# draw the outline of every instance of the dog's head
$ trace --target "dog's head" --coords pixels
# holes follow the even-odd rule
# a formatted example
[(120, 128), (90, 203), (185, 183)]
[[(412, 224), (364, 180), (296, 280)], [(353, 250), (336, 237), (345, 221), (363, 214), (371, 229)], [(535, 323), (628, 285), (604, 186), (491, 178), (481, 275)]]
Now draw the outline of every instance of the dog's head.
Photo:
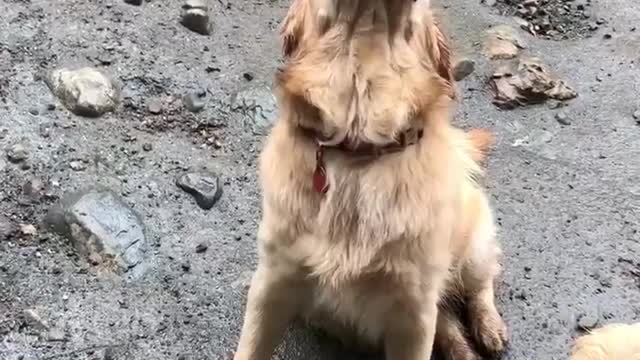
[(339, 142), (346, 139), (381, 144), (392, 142), (399, 133), (410, 128), (424, 128), (429, 121), (443, 121), (429, 118), (436, 108), (446, 107), (454, 96), (449, 47), (440, 29), (435, 23), (427, 0), (294, 0), (282, 25), (283, 50), (286, 62), (276, 78), (282, 104), (288, 111), (285, 121), (321, 132), (331, 142)]

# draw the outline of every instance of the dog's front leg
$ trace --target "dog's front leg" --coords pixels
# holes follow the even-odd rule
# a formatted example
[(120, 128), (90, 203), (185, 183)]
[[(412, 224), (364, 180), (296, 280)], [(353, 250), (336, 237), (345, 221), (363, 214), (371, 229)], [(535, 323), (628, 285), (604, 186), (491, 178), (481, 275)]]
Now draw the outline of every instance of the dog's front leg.
[(386, 360), (426, 360), (430, 359), (434, 342), (437, 320), (438, 311), (437, 306), (437, 296), (433, 295), (416, 307), (412, 305), (398, 305), (396, 309), (389, 314), (391, 321), (385, 332), (385, 337), (384, 341)]
[(237, 350), (233, 360), (266, 360), (270, 359), (274, 350), (290, 323), (297, 313), (300, 304), (299, 285), (289, 269), (283, 269), (282, 265), (269, 264), (268, 259), (262, 259), (253, 277), (249, 290), (244, 321)]

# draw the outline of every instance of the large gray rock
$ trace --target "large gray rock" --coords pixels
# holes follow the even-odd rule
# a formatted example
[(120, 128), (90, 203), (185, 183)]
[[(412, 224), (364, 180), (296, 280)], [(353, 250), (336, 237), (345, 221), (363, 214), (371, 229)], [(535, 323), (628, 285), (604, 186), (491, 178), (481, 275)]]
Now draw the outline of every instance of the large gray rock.
[(54, 95), (58, 97), (67, 109), (80, 116), (97, 117), (107, 112), (114, 111), (119, 103), (119, 89), (108, 76), (93, 68), (86, 67), (75, 70), (64, 68), (52, 71), (46, 78), (46, 83)]
[(252, 130), (255, 134), (265, 134), (275, 122), (278, 116), (277, 103), (276, 99), (271, 89), (267, 86), (260, 86), (243, 90), (235, 94), (231, 100), (231, 106), (233, 111), (244, 115), (244, 125)]
[(142, 263), (148, 246), (143, 225), (139, 217), (134, 211), (121, 201), (119, 197), (110, 191), (103, 189), (89, 189), (66, 195), (57, 206), (53, 207), (47, 215), (46, 222), (54, 231), (70, 238), (77, 250), (91, 262), (95, 264), (116, 264), (115, 272), (128, 271)]

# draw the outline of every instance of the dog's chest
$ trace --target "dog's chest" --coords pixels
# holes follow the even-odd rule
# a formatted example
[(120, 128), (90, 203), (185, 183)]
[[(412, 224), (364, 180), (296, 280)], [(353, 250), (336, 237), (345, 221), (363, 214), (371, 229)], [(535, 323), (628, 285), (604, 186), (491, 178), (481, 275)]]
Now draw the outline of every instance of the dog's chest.
[(344, 341), (353, 342), (362, 346), (377, 346), (382, 339), (384, 329), (385, 317), (393, 302), (392, 295), (380, 287), (367, 281), (366, 285), (357, 282), (349, 283), (344, 283), (337, 287), (325, 286), (318, 283), (313, 289), (313, 295), (303, 315), (312, 326), (319, 327)]

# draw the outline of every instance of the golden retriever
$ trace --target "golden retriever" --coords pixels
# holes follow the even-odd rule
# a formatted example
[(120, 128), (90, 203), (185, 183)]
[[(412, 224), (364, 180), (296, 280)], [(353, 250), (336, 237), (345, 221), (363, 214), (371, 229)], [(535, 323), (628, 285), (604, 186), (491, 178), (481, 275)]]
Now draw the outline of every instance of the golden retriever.
[[(480, 165), (492, 136), (482, 129), (466, 133), (450, 125), (454, 93), (448, 44), (434, 20), (427, 0), (294, 0), (282, 27), (286, 62), (276, 76), (280, 115), (267, 140), (260, 159), (260, 178), (263, 195), (263, 212), (258, 234), (259, 264), (251, 282), (244, 320), (234, 360), (269, 360), (291, 321), (297, 316), (336, 335), (340, 339), (383, 350), (388, 360), (428, 360), (435, 345), (448, 360), (481, 359), (479, 353), (498, 354), (504, 350), (507, 338), (506, 327), (494, 303), (494, 279), (499, 272), (499, 251), (490, 202), (477, 181), (482, 172)], [(464, 300), (470, 324), (470, 341), (451, 305), (454, 299)]]
[(571, 360), (640, 360), (640, 323), (630, 324), (610, 324), (595, 330), (590, 333), (579, 338), (573, 346)]

